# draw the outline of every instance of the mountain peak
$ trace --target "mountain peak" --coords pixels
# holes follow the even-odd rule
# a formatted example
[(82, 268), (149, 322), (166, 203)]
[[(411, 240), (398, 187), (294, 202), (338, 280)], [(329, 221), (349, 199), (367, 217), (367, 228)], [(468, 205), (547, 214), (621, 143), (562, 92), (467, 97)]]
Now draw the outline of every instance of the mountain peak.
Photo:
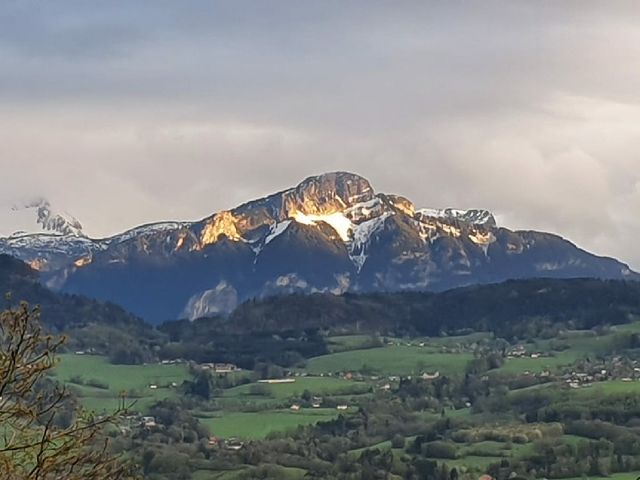
[(64, 211), (59, 211), (52, 207), (50, 201), (42, 197), (36, 197), (25, 202), (17, 203), (10, 207), (8, 213), (4, 215), (7, 219), (2, 222), (2, 230), (0, 234), (9, 237), (18, 237), (26, 235), (43, 233), (55, 235), (84, 236), (82, 224), (76, 218)]
[(369, 181), (358, 175), (347, 172), (331, 172), (306, 178), (298, 186), (283, 193), (283, 203), (284, 209), (289, 217), (294, 217), (298, 212), (307, 215), (328, 215), (340, 212), (359, 203), (370, 201), (376, 196)]

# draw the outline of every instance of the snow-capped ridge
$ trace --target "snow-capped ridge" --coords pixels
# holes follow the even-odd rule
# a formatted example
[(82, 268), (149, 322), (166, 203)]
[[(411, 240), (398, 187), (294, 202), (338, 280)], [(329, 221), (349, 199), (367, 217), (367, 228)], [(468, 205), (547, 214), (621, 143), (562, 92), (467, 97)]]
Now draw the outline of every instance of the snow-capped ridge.
[(482, 209), (476, 209), (464, 210), (451, 208), (439, 209), (423, 208), (416, 211), (416, 215), (423, 217), (428, 217), (451, 221), (460, 221), (474, 225), (484, 225), (492, 227), (496, 226), (495, 216), (490, 211)]
[(6, 237), (22, 237), (27, 235), (43, 233), (48, 234), (67, 235), (79, 237), (85, 236), (82, 225), (76, 218), (67, 212), (54, 209), (47, 199), (39, 197), (25, 202), (13, 204), (9, 209), (8, 213), (2, 223), (0, 232)]

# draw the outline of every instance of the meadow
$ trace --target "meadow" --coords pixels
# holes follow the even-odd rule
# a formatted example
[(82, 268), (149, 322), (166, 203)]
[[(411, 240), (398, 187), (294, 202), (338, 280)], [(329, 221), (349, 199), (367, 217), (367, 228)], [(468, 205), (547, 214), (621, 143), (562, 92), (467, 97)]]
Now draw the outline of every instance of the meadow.
[[(177, 393), (172, 384), (179, 386), (186, 380), (191, 378), (186, 365), (177, 364), (171, 365), (156, 364), (138, 365), (118, 365), (110, 364), (104, 356), (63, 354), (58, 356), (59, 362), (54, 371), (55, 377), (73, 390), (84, 407), (96, 413), (111, 412), (118, 408), (120, 395), (124, 392), (128, 403), (135, 402), (134, 409), (143, 411), (152, 404), (165, 398), (174, 397)], [(149, 385), (156, 385), (158, 389), (151, 389)]]
[(257, 386), (261, 392), (260, 396), (281, 400), (293, 397), (299, 397), (306, 391), (318, 396), (329, 395), (347, 395), (364, 393), (370, 389), (370, 385), (364, 382), (356, 382), (334, 377), (309, 377), (296, 377), (293, 383), (270, 384), (260, 383), (255, 383), (247, 384), (225, 390), (224, 395), (225, 398), (236, 398), (255, 399), (258, 395), (253, 393)]
[(207, 426), (212, 434), (224, 438), (231, 438), (256, 439), (265, 438), (270, 432), (278, 432), (296, 428), (301, 425), (307, 425), (336, 418), (339, 412), (335, 409), (320, 408), (318, 409), (305, 409), (295, 412), (288, 410), (276, 410), (261, 412), (241, 412), (224, 414), (214, 417), (200, 417), (200, 421)]
[(474, 356), (470, 353), (442, 353), (432, 348), (415, 346), (394, 345), (367, 349), (346, 351), (313, 358), (308, 360), (305, 370), (311, 374), (317, 375), (322, 373), (369, 370), (372, 374), (383, 375), (418, 375), (426, 371), (432, 373), (438, 371), (442, 374), (451, 375), (458, 375), (464, 372), (466, 365)]

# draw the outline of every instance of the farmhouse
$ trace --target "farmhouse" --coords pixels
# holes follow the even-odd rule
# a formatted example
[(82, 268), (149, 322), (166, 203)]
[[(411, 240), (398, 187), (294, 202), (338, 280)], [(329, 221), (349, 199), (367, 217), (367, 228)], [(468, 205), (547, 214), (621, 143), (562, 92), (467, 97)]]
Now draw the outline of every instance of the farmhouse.
[(440, 375), (439, 371), (434, 372), (436, 373), (430, 374), (426, 372), (422, 374), (422, 379), (425, 380), (432, 380), (436, 379), (440, 377)]
[(223, 363), (205, 363), (198, 366), (204, 370), (210, 370), (216, 373), (232, 373), (240, 370), (235, 364)]
[(142, 426), (145, 428), (153, 428), (157, 426), (156, 420), (155, 417), (151, 416), (145, 416), (143, 417), (142, 418)]
[(244, 447), (244, 443), (241, 441), (235, 438), (231, 438), (226, 441), (226, 446), (227, 450), (237, 451), (242, 449)]

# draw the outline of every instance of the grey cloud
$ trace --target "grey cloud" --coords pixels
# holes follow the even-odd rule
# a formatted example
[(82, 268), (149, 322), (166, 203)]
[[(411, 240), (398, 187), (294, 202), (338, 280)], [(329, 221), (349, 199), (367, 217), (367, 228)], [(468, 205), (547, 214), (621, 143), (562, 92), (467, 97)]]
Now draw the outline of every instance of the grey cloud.
[(636, 86), (640, 83), (640, 29), (637, 2), (525, 2), (504, 0), (464, 6), (446, 2), (360, 2), (250, 2), (246, 1), (130, 2), (7, 2), (0, 20), (0, 164), (8, 187), (0, 193), (0, 204), (16, 196), (44, 193), (61, 203), (100, 236), (143, 222), (171, 218), (197, 218), (288, 186), (313, 173), (337, 169), (355, 171), (369, 178), (378, 190), (405, 194), (421, 206), (491, 207), (509, 227), (554, 230), (599, 253), (618, 256), (640, 269), (640, 253), (630, 240), (640, 235), (639, 173), (640, 117)]

